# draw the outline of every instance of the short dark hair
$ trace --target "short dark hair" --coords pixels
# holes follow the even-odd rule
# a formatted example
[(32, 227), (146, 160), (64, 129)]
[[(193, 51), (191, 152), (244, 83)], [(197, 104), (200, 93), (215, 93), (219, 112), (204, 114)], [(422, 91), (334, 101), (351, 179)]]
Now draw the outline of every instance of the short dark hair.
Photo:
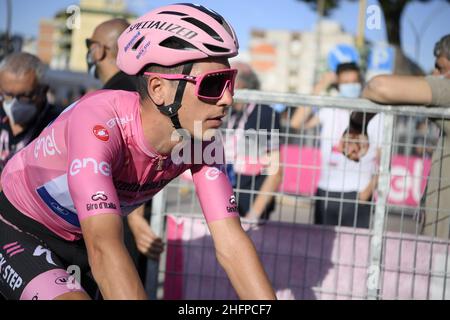
[[(143, 68), (137, 76), (137, 91), (142, 101), (149, 98), (147, 87), (148, 77), (144, 76), (144, 72), (150, 72), (168, 74), (174, 74), (181, 73), (183, 69), (184, 64), (177, 65), (169, 67), (153, 64), (154, 65), (149, 65)], [(177, 81), (172, 81), (175, 83)]]
[(336, 74), (339, 76), (340, 73), (347, 71), (354, 71), (358, 73), (358, 74), (360, 73), (360, 69), (358, 65), (354, 62), (348, 62), (346, 63), (342, 63), (337, 66), (336, 70)]
[(434, 55), (437, 59), (438, 58), (442, 55), (447, 59), (449, 59), (450, 61), (450, 34), (444, 36), (435, 44), (434, 51)]

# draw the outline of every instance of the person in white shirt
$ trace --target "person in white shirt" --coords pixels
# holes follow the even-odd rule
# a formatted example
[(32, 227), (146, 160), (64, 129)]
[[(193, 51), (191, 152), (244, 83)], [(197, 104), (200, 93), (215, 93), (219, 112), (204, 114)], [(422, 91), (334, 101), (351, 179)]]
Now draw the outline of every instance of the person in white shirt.
[[(321, 152), (321, 174), (316, 195), (314, 220), (316, 224), (347, 226), (363, 228), (369, 228), (370, 224), (371, 204), (372, 196), (377, 184), (377, 165), (379, 156), (380, 126), (382, 122), (378, 114), (365, 129), (367, 136), (365, 155), (357, 161), (350, 160), (342, 154), (341, 138), (348, 127), (351, 111), (342, 109), (322, 108), (308, 122), (321, 126), (320, 142)], [(337, 68), (335, 80), (340, 96), (348, 98), (358, 98), (361, 93), (362, 84), (359, 67), (354, 63), (342, 63)]]

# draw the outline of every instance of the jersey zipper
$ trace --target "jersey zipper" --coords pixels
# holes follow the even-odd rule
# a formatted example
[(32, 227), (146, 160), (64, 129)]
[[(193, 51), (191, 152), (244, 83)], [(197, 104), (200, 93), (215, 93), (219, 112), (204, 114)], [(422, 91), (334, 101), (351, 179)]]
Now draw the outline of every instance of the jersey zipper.
[(160, 156), (158, 156), (158, 161), (156, 170), (159, 171), (163, 170), (164, 158)]

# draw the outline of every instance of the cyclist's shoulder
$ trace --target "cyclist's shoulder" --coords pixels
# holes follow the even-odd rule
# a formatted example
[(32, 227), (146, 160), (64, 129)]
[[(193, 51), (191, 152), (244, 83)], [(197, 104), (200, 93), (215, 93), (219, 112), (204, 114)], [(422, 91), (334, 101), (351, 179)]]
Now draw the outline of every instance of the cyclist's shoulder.
[(77, 104), (87, 105), (91, 105), (93, 104), (98, 105), (102, 105), (117, 106), (118, 102), (125, 103), (134, 103), (139, 100), (139, 96), (137, 92), (126, 91), (124, 90), (100, 89), (102, 90), (97, 90), (89, 93), (80, 98)]
[(87, 94), (67, 108), (63, 113), (67, 112), (72, 117), (77, 116), (85, 119), (103, 117), (116, 116), (129, 111), (139, 106), (139, 96), (136, 92), (132, 92), (119, 90), (111, 90), (108, 89), (104, 90), (98, 90)]

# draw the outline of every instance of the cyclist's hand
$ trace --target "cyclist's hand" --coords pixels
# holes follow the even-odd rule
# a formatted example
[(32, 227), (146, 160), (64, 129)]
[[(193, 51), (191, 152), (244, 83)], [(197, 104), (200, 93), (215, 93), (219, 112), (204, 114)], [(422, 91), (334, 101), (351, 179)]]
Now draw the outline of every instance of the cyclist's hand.
[(355, 161), (359, 161), (367, 152), (369, 148), (369, 143), (367, 135), (363, 134), (345, 132), (339, 143), (338, 148), (348, 159)]
[(133, 233), (138, 251), (143, 254), (152, 259), (157, 260), (159, 259), (160, 255), (164, 250), (164, 244), (161, 238), (156, 235), (151, 228), (151, 227), (145, 218), (141, 216), (135, 216), (132, 221), (129, 221), (130, 228)]

